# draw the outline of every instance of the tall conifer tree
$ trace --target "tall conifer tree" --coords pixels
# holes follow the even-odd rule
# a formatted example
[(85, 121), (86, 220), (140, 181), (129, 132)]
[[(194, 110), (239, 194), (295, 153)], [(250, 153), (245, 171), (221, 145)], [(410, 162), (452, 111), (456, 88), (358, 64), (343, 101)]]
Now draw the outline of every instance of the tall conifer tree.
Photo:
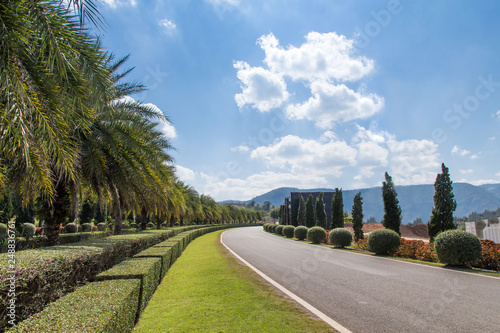
[(438, 174), (434, 186), (435, 190), (434, 199), (434, 205), (430, 221), (428, 223), (428, 232), (432, 243), (436, 235), (440, 232), (451, 229), (457, 229), (453, 221), (453, 213), (457, 206), (456, 202), (454, 198), (452, 182), (449, 174), (449, 170), (443, 163), (441, 167), (442, 173)]
[(397, 193), (393, 182), (391, 177), (386, 171), (385, 176), (385, 182), (383, 182), (382, 191), (383, 200), (384, 206), (384, 218), (382, 223), (386, 229), (390, 229), (396, 231), (400, 236), (401, 215), (402, 213), (397, 196)]
[(332, 199), (332, 219), (330, 227), (330, 229), (339, 228), (343, 228), (344, 226), (344, 217), (343, 200), (342, 189), (335, 188), (335, 193)]
[(363, 212), (362, 207), (363, 199), (361, 196), (361, 192), (358, 192), (355, 196), (353, 201), (352, 212), (354, 235), (355, 242), (356, 242), (361, 239), (364, 239), (364, 236), (362, 228), (363, 228)]
[(305, 210), (305, 223), (306, 227), (310, 228), (314, 226), (315, 226), (315, 214), (314, 207), (313, 198), (312, 194), (310, 194), (305, 204), (306, 209)]
[(297, 218), (297, 222), (299, 226), (301, 226), (305, 225), (305, 217), (306, 215), (305, 202), (301, 194), (299, 194), (299, 201)]
[(325, 229), (327, 228), (327, 217), (325, 209), (324, 201), (323, 199), (324, 193), (320, 193), (318, 198), (317, 198), (315, 206), (316, 214), (316, 225)]

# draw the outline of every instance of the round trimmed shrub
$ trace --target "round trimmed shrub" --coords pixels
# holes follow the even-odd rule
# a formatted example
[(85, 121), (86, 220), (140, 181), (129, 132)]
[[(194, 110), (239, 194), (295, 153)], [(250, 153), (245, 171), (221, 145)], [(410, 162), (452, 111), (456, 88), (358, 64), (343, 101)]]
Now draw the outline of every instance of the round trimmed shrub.
[(74, 223), (68, 223), (65, 227), (66, 234), (67, 233), (76, 233), (78, 230), (78, 226)]
[(136, 223), (131, 223), (129, 226), (129, 228), (132, 228), (137, 229), (138, 228), (138, 224)]
[(286, 236), (288, 238), (292, 238), (294, 237), (294, 233), (295, 227), (291, 225), (288, 225), (284, 227), (282, 232), (284, 236)]
[(24, 223), (23, 226), (23, 231), (22, 233), (23, 237), (28, 238), (30, 238), (34, 236), (36, 232), (36, 227), (34, 224), (30, 223)]
[(388, 229), (380, 229), (373, 231), (370, 235), (368, 239), (368, 249), (373, 252), (377, 254), (389, 254), (397, 250), (400, 245), (400, 237), (395, 231)]
[(106, 224), (102, 222), (97, 224), (98, 231), (106, 231)]
[(330, 230), (329, 237), (329, 243), (336, 247), (342, 248), (351, 245), (353, 237), (351, 233), (348, 229), (342, 228), (336, 228), (332, 230)]
[(91, 232), (92, 230), (92, 225), (89, 223), (85, 223), (81, 225), (81, 231), (84, 232)]
[(465, 231), (459, 230), (449, 230), (441, 233), (436, 237), (434, 245), (436, 254), (440, 262), (449, 265), (469, 265), (482, 257), (482, 246), (478, 237)]
[(262, 225), (264, 226), (263, 227), (264, 231), (268, 232), (269, 227), (270, 223), (266, 223)]
[(284, 226), (282, 225), (278, 225), (275, 230), (275, 233), (278, 235), (282, 236), (284, 234), (282, 233)]
[(8, 230), (8, 228), (6, 224), (2, 223), (0, 223), (0, 239), (4, 239), (7, 238)]
[(273, 223), (269, 226), (269, 232), (271, 233), (275, 233), (275, 232), (277, 225)]
[(310, 228), (307, 233), (307, 238), (314, 243), (317, 244), (323, 243), (326, 237), (326, 232), (324, 228), (317, 226), (313, 226), (315, 227)]
[(147, 228), (150, 229), (154, 229), (155, 228), (155, 224), (151, 222), (148, 222), (147, 224)]
[(299, 240), (303, 240), (307, 237), (308, 229), (307, 227), (303, 226), (299, 226), (294, 229), (294, 237), (298, 239)]

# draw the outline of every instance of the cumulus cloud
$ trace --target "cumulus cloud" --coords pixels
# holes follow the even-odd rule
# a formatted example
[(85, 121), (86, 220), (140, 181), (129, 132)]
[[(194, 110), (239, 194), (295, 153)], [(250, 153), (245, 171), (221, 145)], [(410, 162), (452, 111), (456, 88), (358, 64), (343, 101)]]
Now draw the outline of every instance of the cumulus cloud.
[(196, 173), (192, 170), (188, 168), (179, 165), (175, 165), (176, 173), (179, 179), (182, 181), (188, 182), (194, 180), (196, 176)]
[(236, 104), (241, 108), (246, 104), (252, 105), (261, 112), (265, 112), (280, 106), (288, 99), (289, 95), (287, 91), (286, 84), (282, 77), (261, 67), (251, 67), (245, 62), (239, 61), (234, 64), (234, 68), (238, 69), (237, 76), (242, 81), (242, 93), (235, 95)]
[(233, 147), (232, 146), (231, 151), (236, 152), (240, 152), (245, 153), (243, 152), (247, 152), (251, 149), (247, 146), (245, 145), (241, 145), (239, 146)]
[(201, 175), (204, 181), (203, 185), (200, 185), (201, 193), (209, 193), (217, 200), (226, 200), (230, 199), (243, 200), (247, 200), (258, 195), (265, 193), (275, 188), (289, 186), (301, 188), (319, 187), (326, 186), (327, 183), (326, 178), (310, 174), (299, 174), (283, 172), (266, 171), (260, 173), (254, 174), (246, 178), (241, 179), (237, 178), (227, 178), (222, 180), (207, 174), (202, 173)]
[(452, 155), (465, 156), (471, 153), (470, 152), (470, 151), (464, 149), (460, 149), (456, 144), (452, 149), (451, 151)]
[[(174, 126), (169, 122), (160, 120), (158, 123), (157, 128), (161, 131), (162, 131), (165, 137), (169, 139), (176, 138), (177, 136), (176, 130)], [(144, 103), (143, 105), (148, 107), (155, 112), (160, 115), (163, 115), (163, 113), (159, 107), (152, 103)]]
[(336, 122), (344, 122), (359, 119), (365, 119), (370, 117), (380, 111), (384, 104), (384, 99), (375, 94), (363, 95), (350, 89), (343, 84), (335, 85), (325, 81), (316, 81), (311, 84), (311, 89), (312, 97), (307, 101), (301, 104), (289, 105), (286, 111), (287, 116), (292, 119), (307, 119), (313, 121), (321, 128), (329, 128)]
[(162, 28), (164, 32), (168, 34), (172, 34), (177, 28), (177, 27), (175, 23), (167, 19), (160, 19), (162, 20), (158, 20), (158, 25)]
[(404, 185), (433, 183), (440, 166), (438, 159), (439, 155), (437, 151), (438, 145), (430, 140), (416, 140), (412, 139), (401, 141), (391, 140), (386, 143), (388, 147), (391, 155), (391, 174), (399, 184)]
[(258, 147), (252, 151), (250, 156), (254, 159), (263, 161), (267, 166), (290, 170), (294, 173), (325, 175), (329, 174), (337, 177), (342, 174), (342, 168), (356, 164), (356, 149), (350, 146), (344, 141), (336, 141), (334, 138), (326, 142), (322, 142), (310, 139), (304, 139), (293, 135), (289, 135), (279, 139), (267, 146)]
[(374, 67), (373, 60), (363, 57), (356, 57), (353, 55), (354, 45), (354, 40), (338, 35), (334, 32), (327, 33), (309, 32), (306, 37), (306, 42), (299, 47), (289, 46), (286, 48), (281, 47), (278, 40), (272, 33), (262, 37), (257, 41), (266, 54), (264, 61), (270, 69), (270, 70), (281, 75), (290, 77), (294, 80), (328, 80), (333, 79), (341, 81), (355, 81), (360, 79), (371, 72)]
[(110, 7), (110, 8), (115, 9), (119, 7), (128, 5), (129, 6), (134, 6), (136, 5), (136, 1), (134, 0), (103, 0), (104, 3)]

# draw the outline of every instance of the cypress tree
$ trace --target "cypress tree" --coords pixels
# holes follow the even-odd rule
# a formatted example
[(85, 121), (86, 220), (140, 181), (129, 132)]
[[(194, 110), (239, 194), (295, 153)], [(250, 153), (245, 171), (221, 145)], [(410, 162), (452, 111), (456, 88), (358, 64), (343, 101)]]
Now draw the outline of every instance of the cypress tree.
[(335, 193), (332, 199), (332, 219), (330, 227), (330, 229), (339, 228), (343, 228), (344, 226), (344, 217), (343, 200), (342, 189), (335, 188)]
[(301, 194), (299, 194), (299, 201), (297, 217), (297, 222), (299, 226), (301, 226), (305, 225), (305, 217), (306, 215), (305, 202)]
[(353, 225), (355, 242), (359, 241), (360, 239), (364, 239), (364, 236), (362, 228), (363, 228), (363, 212), (362, 207), (363, 199), (361, 196), (361, 192), (358, 192), (355, 196), (353, 201), (352, 212)]
[(315, 214), (312, 194), (310, 194), (305, 204), (305, 223), (306, 227), (311, 228), (315, 226)]
[(442, 173), (438, 174), (434, 186), (435, 190), (434, 199), (434, 205), (430, 221), (428, 223), (428, 232), (432, 243), (436, 235), (440, 232), (451, 229), (457, 229), (453, 221), (453, 213), (457, 206), (456, 202), (454, 198), (452, 182), (449, 174), (449, 170), (443, 163), (441, 167)]
[(397, 197), (397, 193), (391, 177), (386, 171), (385, 176), (385, 182), (383, 182), (382, 191), (383, 200), (384, 206), (384, 218), (382, 222), (383, 226), (387, 229), (390, 229), (396, 232), (400, 235), (401, 216), (402, 212)]
[(316, 218), (317, 220), (316, 225), (325, 229), (327, 228), (327, 217), (325, 209), (324, 201), (323, 199), (324, 193), (320, 193), (318, 198), (317, 198), (315, 206), (316, 214)]
[(298, 226), (298, 214), (299, 202), (299, 198), (296, 198), (293, 202), (291, 212), (291, 224), (294, 226)]

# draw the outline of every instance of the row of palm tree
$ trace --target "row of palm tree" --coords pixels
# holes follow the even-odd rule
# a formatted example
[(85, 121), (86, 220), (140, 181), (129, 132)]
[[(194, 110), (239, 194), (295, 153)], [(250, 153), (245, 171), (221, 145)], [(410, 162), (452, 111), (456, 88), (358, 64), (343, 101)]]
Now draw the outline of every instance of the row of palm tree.
[(127, 212), (136, 212), (145, 217), (150, 216), (180, 220), (194, 216), (215, 221), (221, 220), (227, 208), (221, 208), (210, 197), (197, 195), (193, 189), (185, 185), (176, 178), (170, 152), (173, 148), (170, 142), (157, 127), (159, 122), (168, 122), (167, 118), (156, 109), (126, 97), (145, 90), (140, 83), (123, 81), (131, 69), (121, 70), (128, 57), (116, 60), (113, 55), (103, 50), (97, 38), (90, 33), (83, 19), (87, 14), (93, 23), (101, 20), (92, 1), (73, 0), (69, 1), (9, 0), (0, 3), (0, 106), (1, 110), (0, 133), (0, 190), (4, 195), (11, 191), (20, 191), (25, 204), (37, 201), (38, 214), (45, 222), (45, 231), (49, 245), (57, 244), (61, 224), (70, 212), (76, 213), (79, 200), (91, 196), (97, 197), (100, 203), (111, 205), (115, 218), (114, 233), (121, 233), (122, 216)]

